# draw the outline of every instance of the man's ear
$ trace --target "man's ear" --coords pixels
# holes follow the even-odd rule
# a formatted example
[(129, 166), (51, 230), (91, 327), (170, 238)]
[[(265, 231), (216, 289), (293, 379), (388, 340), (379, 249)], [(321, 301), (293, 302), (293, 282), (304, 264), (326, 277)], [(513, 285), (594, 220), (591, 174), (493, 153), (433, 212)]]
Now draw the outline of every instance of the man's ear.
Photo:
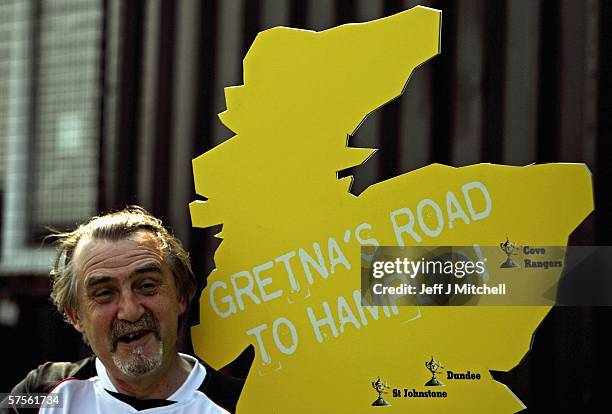
[(179, 317), (183, 315), (185, 312), (187, 308), (188, 300), (183, 296), (179, 298)]
[(78, 332), (82, 333), (84, 332), (84, 328), (78, 315), (78, 312), (73, 309), (65, 309), (65, 312), (69, 319), (71, 323)]

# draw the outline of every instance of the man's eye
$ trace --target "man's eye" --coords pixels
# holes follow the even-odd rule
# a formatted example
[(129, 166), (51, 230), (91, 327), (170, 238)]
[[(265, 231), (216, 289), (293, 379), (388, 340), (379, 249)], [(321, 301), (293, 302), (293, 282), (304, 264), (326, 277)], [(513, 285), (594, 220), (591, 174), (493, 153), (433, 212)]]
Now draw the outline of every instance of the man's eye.
[(158, 285), (152, 282), (146, 282), (141, 285), (140, 288), (145, 294), (152, 294), (156, 292)]
[(94, 293), (94, 297), (97, 299), (103, 299), (101, 300), (107, 299), (111, 297), (113, 293), (111, 290), (105, 289), (103, 290), (99, 290)]

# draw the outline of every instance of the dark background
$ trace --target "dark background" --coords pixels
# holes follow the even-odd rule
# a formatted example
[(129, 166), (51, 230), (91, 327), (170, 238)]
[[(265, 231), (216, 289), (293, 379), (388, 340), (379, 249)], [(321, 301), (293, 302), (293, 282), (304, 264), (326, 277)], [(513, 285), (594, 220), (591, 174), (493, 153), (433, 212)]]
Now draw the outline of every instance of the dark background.
[[(0, 5), (0, 323), (2, 370), (0, 390), (7, 391), (30, 370), (46, 360), (75, 360), (88, 353), (74, 329), (63, 323), (48, 301), (49, 247), (41, 242), (47, 226), (66, 229), (97, 213), (139, 203), (168, 224), (192, 253), (194, 269), (202, 281), (213, 266), (214, 230), (191, 228), (187, 204), (195, 198), (190, 160), (233, 135), (215, 117), (225, 109), (222, 87), (241, 84), (241, 60), (258, 32), (278, 25), (320, 30), (344, 23), (367, 21), (421, 4), (443, 10), (442, 53), (415, 71), (404, 95), (368, 118), (348, 144), (382, 148), (364, 165), (342, 173), (356, 176), (352, 192), (358, 194), (370, 184), (436, 162), (457, 166), (483, 162), (517, 165), (551, 162), (585, 162), (592, 171), (596, 210), (573, 236), (572, 243), (609, 245), (612, 237), (612, 199), (607, 188), (612, 179), (610, 26), (612, 2), (604, 0), (458, 0), (454, 1), (340, 0), (157, 0), (141, 1), (95, 0), (4, 0)], [(535, 412), (545, 401), (553, 412), (589, 407), (604, 397), (605, 371), (611, 367), (605, 333), (609, 326), (608, 307), (555, 308), (538, 333), (532, 364), (515, 381), (523, 399)], [(188, 329), (183, 330), (182, 348), (189, 350)], [(198, 311), (194, 308), (191, 322), (196, 324)]]

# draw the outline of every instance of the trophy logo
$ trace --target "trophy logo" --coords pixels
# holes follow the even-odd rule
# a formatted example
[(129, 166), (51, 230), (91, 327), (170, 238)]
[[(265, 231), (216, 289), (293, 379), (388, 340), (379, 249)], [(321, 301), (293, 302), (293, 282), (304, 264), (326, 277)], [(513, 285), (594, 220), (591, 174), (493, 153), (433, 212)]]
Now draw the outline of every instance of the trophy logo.
[(500, 247), (503, 252), (507, 255), (506, 261), (501, 264), (499, 268), (515, 268), (519, 266), (512, 260), (511, 256), (519, 254), (515, 252), (517, 249), (517, 245), (511, 242), (507, 237), (505, 243), (500, 243)]
[(432, 378), (424, 386), (444, 386), (444, 384), (436, 378), (436, 374), (442, 373), (441, 368), (443, 368), (439, 361), (435, 360), (432, 355), (431, 360), (425, 362), (425, 366), (432, 374)]
[(378, 393), (378, 397), (372, 404), (372, 406), (390, 406), (391, 404), (381, 397), (383, 393), (388, 393), (388, 391), (386, 391), (389, 387), (389, 385), (385, 383), (386, 382), (380, 380), (379, 376), (378, 379), (374, 382), (372, 382), (372, 386), (374, 390)]

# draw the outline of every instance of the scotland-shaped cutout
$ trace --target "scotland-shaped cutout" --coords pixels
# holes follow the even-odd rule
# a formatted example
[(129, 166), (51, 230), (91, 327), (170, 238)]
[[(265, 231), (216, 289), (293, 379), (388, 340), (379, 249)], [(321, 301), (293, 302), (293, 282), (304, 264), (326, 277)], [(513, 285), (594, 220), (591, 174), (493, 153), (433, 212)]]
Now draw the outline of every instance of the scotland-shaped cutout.
[[(388, 412), (518, 412), (524, 405), (506, 387), (490, 378), (489, 370), (507, 370), (517, 364), (528, 348), (531, 335), (550, 308), (509, 306), (429, 307), (360, 304), (360, 245), (399, 246), (403, 245), (496, 246), (509, 235), (518, 244), (564, 246), (571, 231), (594, 209), (589, 169), (580, 164), (552, 164), (517, 167), (483, 164), (458, 168), (435, 164), (372, 185), (357, 197), (350, 193), (351, 177), (338, 179), (337, 172), (364, 163), (376, 149), (350, 147), (350, 137), (369, 114), (410, 89), (410, 74), (440, 52), (441, 11), (419, 7), (364, 24), (348, 24), (320, 32), (279, 27), (259, 33), (243, 61), (243, 85), (225, 88), (227, 109), (219, 118), (235, 135), (193, 161), (196, 192), (204, 198), (189, 205), (194, 227), (222, 225), (221, 242), (214, 256), (216, 267), (209, 276), (202, 296), (200, 325), (193, 328), (194, 347), (198, 355), (219, 368), (231, 361), (251, 343), (257, 351), (237, 410), (242, 413), (359, 412), (382, 409)], [(372, 380), (380, 376), (390, 387), (423, 385), (422, 362), (432, 354), (450, 366), (463, 366), (486, 375), (476, 383), (456, 381), (446, 385), (447, 399), (390, 399), (391, 406), (373, 407)]]

